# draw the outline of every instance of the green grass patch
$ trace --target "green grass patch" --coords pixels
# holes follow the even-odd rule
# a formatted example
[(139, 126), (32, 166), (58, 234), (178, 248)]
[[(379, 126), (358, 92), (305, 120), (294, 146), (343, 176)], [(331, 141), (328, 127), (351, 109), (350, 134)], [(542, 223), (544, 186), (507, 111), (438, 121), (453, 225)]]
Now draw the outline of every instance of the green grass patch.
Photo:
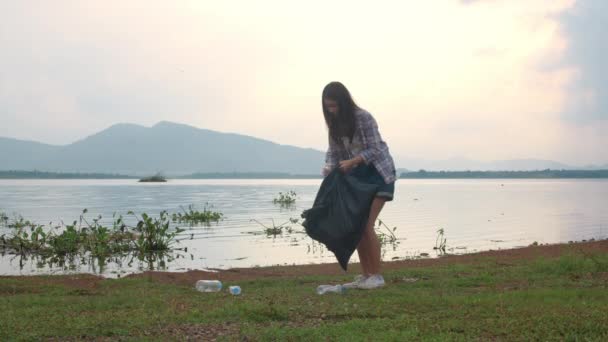
[(268, 278), (237, 282), (225, 282), (224, 287), (238, 283), (243, 290), (242, 296), (232, 296), (226, 291), (215, 293), (199, 293), (193, 287), (163, 284), (147, 278), (104, 279), (94, 286), (80, 288), (63, 284), (54, 277), (17, 278), (11, 277), (0, 278), (0, 305), (3, 315), (0, 325), (0, 340), (36, 340), (48, 338), (74, 338), (93, 339), (99, 337), (166, 340), (197, 336), (217, 337), (227, 340), (340, 340), (348, 341), (389, 340), (467, 341), (472, 340), (545, 340), (600, 341), (608, 339), (608, 255), (576, 253), (557, 257), (517, 261), (506, 264), (496, 257), (480, 257), (476, 262), (419, 268), (406, 268), (386, 273), (387, 287), (372, 291), (352, 290), (343, 295), (331, 294), (319, 296), (314, 291), (318, 284), (350, 281), (352, 275), (345, 275), (336, 270), (337, 276), (306, 276), (276, 279)]

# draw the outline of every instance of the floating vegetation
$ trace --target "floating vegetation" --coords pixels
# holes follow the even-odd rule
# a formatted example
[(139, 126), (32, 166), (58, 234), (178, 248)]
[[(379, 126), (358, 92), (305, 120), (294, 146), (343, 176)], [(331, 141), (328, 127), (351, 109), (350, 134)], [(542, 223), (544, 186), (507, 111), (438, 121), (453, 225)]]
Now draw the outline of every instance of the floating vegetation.
[(202, 212), (194, 209), (193, 205), (189, 205), (187, 210), (180, 206), (183, 212), (184, 213), (177, 213), (172, 214), (172, 218), (173, 222), (184, 222), (192, 224), (196, 224), (201, 223), (209, 224), (213, 222), (217, 223), (223, 218), (223, 214), (220, 212), (216, 212), (208, 209), (208, 204), (206, 204)]
[(277, 196), (273, 199), (273, 203), (276, 204), (280, 205), (282, 207), (290, 207), (294, 205), (295, 204), (297, 195), (295, 191), (291, 190), (290, 191), (285, 193), (281, 192), (279, 192)]
[[(167, 211), (162, 211), (159, 218), (157, 219), (149, 217), (147, 214), (143, 213), (141, 219), (138, 219), (138, 223), (136, 227), (131, 230), (135, 233), (136, 238), (134, 241), (136, 249), (140, 252), (144, 253), (158, 251), (165, 251), (169, 250), (176, 235), (184, 231), (182, 228), (170, 229), (170, 223)], [(129, 212), (129, 214), (136, 215), (132, 212)]]
[(446, 252), (447, 240), (444, 236), (444, 230), (445, 229), (441, 228), (437, 231), (438, 235), (436, 239), (436, 244), (434, 248), (433, 249), (437, 251), (441, 254), (445, 254)]
[(100, 222), (102, 217), (98, 216), (90, 222), (84, 217), (88, 209), (84, 209), (79, 220), (67, 225), (62, 224), (57, 226), (46, 227), (21, 218), (7, 225), (11, 232), (0, 236), (0, 252), (22, 255), (33, 255), (51, 259), (52, 261), (88, 256), (106, 259), (118, 255), (129, 253), (142, 257), (147, 254), (171, 251), (175, 236), (184, 230), (170, 227), (170, 221), (166, 211), (161, 212), (159, 218), (153, 218), (144, 213), (140, 219), (132, 212), (128, 212), (138, 220), (137, 226), (132, 227), (125, 224), (122, 216), (115, 216), (111, 227), (104, 226)]
[(291, 224), (298, 224), (300, 219), (295, 218), (291, 218), (282, 224), (276, 225), (274, 219), (271, 219), (272, 226), (266, 225), (255, 219), (249, 220), (257, 223), (264, 228), (264, 232), (268, 237), (272, 236), (275, 237), (284, 233), (290, 234), (295, 233), (303, 233), (303, 231), (299, 231), (292, 228)]
[(7, 238), (5, 234), (0, 235), (0, 249), (10, 249), (18, 252), (41, 251), (46, 244), (47, 235), (43, 230), (41, 225), (36, 225), (29, 221), (19, 217), (18, 221), (6, 224), (13, 232), (11, 236)]
[(167, 182), (166, 178), (159, 173), (155, 174), (157, 175), (142, 178), (138, 181), (141, 182)]

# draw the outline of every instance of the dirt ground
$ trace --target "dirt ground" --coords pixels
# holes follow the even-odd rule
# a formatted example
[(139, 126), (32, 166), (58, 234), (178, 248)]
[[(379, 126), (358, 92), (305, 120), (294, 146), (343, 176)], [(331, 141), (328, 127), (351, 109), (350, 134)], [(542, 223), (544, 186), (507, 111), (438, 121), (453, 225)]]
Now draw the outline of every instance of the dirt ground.
[[(348, 272), (343, 272), (337, 263), (325, 264), (244, 268), (238, 268), (211, 272), (196, 270), (185, 272), (165, 272), (155, 271), (129, 275), (126, 277), (147, 277), (160, 282), (186, 286), (190, 286), (200, 279), (218, 279), (225, 282), (234, 282), (244, 280), (253, 280), (263, 278), (285, 278), (309, 275), (324, 275), (357, 274), (360, 270), (359, 264), (350, 264)], [(438, 258), (432, 258), (384, 262), (382, 266), (384, 270), (391, 270), (477, 262), (480, 259), (493, 259), (499, 265), (508, 265), (523, 259), (534, 259), (542, 256), (549, 258), (569, 253), (595, 253), (599, 252), (608, 253), (608, 240), (599, 241), (533, 246), (504, 250), (497, 250), (461, 255), (451, 255)], [(36, 276), (0, 276), (0, 278), (28, 278), (33, 286), (58, 284), (84, 290), (94, 290), (104, 278), (99, 276), (84, 274), (80, 275)]]

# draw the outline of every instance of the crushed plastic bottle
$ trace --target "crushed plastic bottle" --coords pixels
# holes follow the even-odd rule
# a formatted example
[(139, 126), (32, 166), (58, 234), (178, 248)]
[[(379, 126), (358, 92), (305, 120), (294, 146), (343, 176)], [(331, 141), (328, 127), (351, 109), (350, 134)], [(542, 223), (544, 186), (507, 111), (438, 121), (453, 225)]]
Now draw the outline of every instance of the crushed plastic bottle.
[(233, 295), (240, 295), (241, 293), (241, 288), (238, 286), (229, 286), (229, 292)]
[(222, 285), (221, 281), (217, 280), (200, 280), (198, 281), (197, 281), (195, 286), (198, 291), (203, 292), (217, 292), (221, 290), (222, 289)]
[(329, 292), (337, 293), (342, 294), (346, 292), (346, 288), (341, 285), (337, 284), (339, 285), (319, 285), (316, 290), (317, 294), (322, 295)]

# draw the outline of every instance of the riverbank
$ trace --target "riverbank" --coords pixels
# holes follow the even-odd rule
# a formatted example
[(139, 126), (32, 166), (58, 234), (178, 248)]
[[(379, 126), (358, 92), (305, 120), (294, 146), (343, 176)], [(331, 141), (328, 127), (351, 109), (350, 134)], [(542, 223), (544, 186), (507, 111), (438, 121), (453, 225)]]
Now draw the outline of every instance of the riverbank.
[[(353, 290), (343, 295), (316, 295), (314, 290), (318, 284), (349, 282), (358, 271), (358, 264), (352, 264), (348, 273), (341, 272), (337, 264), (269, 267), (225, 270), (216, 272), (191, 271), (184, 273), (147, 272), (118, 279), (105, 279), (90, 275), (60, 276), (0, 277), (0, 304), (3, 309), (3, 318), (0, 322), (0, 339), (116, 340), (133, 339), (308, 340), (328, 339), (333, 340), (566, 340), (571, 339), (606, 340), (608, 333), (608, 240), (580, 243), (537, 246), (431, 259), (405, 260), (383, 263), (387, 287), (373, 291)], [(218, 293), (199, 293), (192, 288), (197, 279), (221, 279), (225, 286), (240, 285), (243, 291), (242, 296), (232, 296), (225, 291)]]

